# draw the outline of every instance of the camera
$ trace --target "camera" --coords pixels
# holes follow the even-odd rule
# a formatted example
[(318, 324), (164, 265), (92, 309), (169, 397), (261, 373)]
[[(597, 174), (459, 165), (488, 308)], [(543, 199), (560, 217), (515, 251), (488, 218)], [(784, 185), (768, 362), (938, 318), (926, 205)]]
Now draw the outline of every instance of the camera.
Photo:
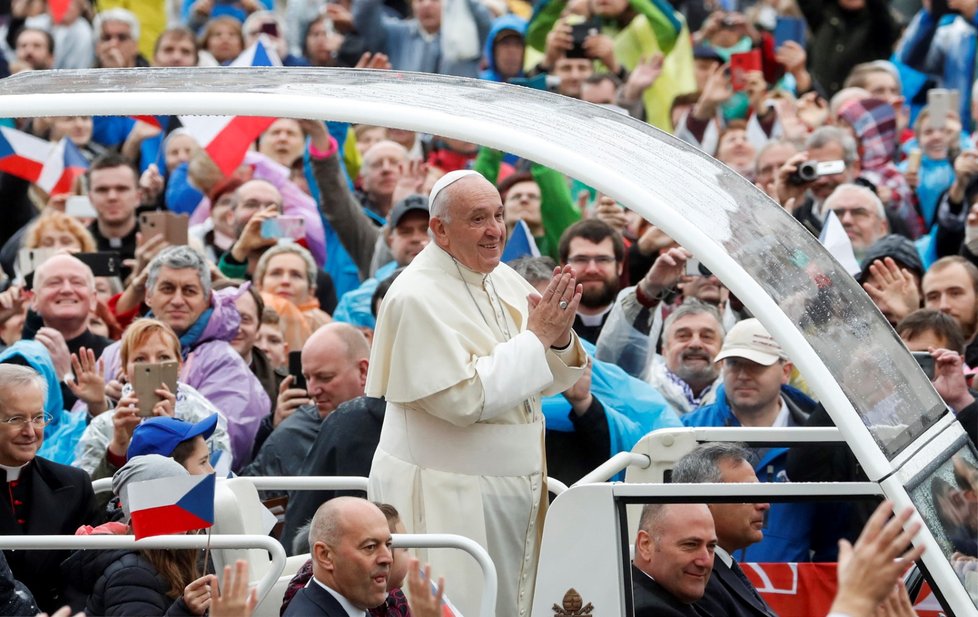
[(845, 162), (840, 159), (835, 161), (806, 161), (798, 165), (796, 171), (789, 175), (788, 182), (794, 185), (803, 185), (814, 181), (822, 176), (829, 175), (835, 175), (841, 173), (845, 170)]

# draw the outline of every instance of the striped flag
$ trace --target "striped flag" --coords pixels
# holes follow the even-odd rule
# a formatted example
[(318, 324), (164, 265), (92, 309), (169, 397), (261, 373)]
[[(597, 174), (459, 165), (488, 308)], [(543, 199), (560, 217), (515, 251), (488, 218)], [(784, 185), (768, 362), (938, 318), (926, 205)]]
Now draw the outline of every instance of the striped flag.
[(71, 187), (73, 180), (87, 169), (88, 163), (69, 139), (63, 138), (59, 143), (53, 143), (22, 131), (6, 127), (0, 127), (0, 170), (36, 184), (49, 194), (67, 192)]
[(211, 527), (214, 521), (215, 474), (207, 475), (176, 476), (132, 483), (128, 488), (129, 509), (131, 513), (131, 524), (136, 539), (158, 535), (173, 534)]
[[(249, 147), (277, 118), (234, 116), (179, 116), (181, 124), (194, 136), (225, 176), (230, 176), (242, 162)], [(266, 37), (263, 35), (228, 66), (233, 67), (283, 66), (273, 46)]]

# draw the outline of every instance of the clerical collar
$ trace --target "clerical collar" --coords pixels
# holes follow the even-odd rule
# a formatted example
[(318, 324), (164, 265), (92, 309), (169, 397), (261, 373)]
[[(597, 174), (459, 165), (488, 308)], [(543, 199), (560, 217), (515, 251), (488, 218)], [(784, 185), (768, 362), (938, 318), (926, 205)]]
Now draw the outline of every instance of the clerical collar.
[(716, 556), (729, 568), (731, 568), (733, 563), (733, 557), (724, 549), (718, 545), (716, 545), (714, 551)]
[(358, 609), (353, 605), (343, 596), (331, 588), (314, 577), (313, 576), (312, 581), (317, 584), (335, 598), (349, 617), (364, 617), (368, 613), (364, 610)]
[(10, 482), (18, 480), (21, 474), (21, 472), (26, 466), (30, 464), (30, 460), (29, 462), (22, 465), (18, 467), (13, 467), (0, 464), (0, 469), (6, 470), (6, 482)]
[(469, 284), (479, 287), (483, 287), (486, 278), (489, 274), (474, 271), (463, 264), (442, 248), (431, 242), (425, 250), (429, 247), (434, 247), (432, 250), (438, 251), (435, 254), (449, 262), (446, 267), (451, 270), (453, 262), (457, 267), (457, 272), (463, 281)]
[(577, 316), (585, 326), (592, 327), (601, 326), (608, 312), (610, 312), (615, 303), (611, 303), (600, 313), (592, 315), (586, 315), (578, 312)]

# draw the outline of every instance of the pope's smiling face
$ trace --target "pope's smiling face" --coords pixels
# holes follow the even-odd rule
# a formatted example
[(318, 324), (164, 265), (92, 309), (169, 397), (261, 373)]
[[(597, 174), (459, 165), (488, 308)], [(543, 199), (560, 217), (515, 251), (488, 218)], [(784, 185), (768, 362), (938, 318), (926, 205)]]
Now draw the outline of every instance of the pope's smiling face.
[(432, 216), (430, 225), (438, 245), (471, 270), (483, 273), (491, 273), (500, 262), (506, 237), (504, 209), (499, 193), (493, 185), (483, 178), (474, 175), (460, 179), (444, 190), (452, 192), (442, 196), (452, 200), (448, 207), (447, 217)]

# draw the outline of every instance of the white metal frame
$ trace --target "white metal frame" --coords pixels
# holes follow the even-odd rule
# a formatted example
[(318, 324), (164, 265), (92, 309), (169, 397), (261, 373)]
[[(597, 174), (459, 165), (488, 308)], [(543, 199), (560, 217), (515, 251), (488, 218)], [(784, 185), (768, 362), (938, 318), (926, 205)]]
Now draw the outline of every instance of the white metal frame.
[(286, 561), (285, 551), (279, 542), (269, 536), (251, 535), (211, 535), (209, 541), (207, 535), (167, 535), (150, 537), (137, 540), (132, 535), (91, 535), (85, 536), (47, 535), (0, 536), (0, 550), (67, 550), (112, 549), (160, 550), (173, 549), (204, 549), (209, 543), (212, 549), (234, 549), (241, 548), (266, 550), (271, 556), (269, 568), (256, 586), (259, 604), (265, 598), (283, 572)]
[[(943, 416), (891, 461), (886, 457), (842, 389), (843, 372), (836, 376), (809, 341), (808, 335), (821, 343), (816, 325), (804, 333), (786, 312), (795, 310), (784, 295), (782, 308), (726, 249), (732, 225), (748, 224), (752, 214), (740, 208), (757, 207), (774, 231), (765, 236), (777, 240), (779, 231), (800, 238), (796, 221), (746, 181), (701, 152), (638, 121), (575, 100), (513, 86), (427, 74), (329, 69), (216, 69), (193, 68), (28, 72), (0, 82), (0, 113), (13, 117), (89, 114), (137, 114), (264, 115), (370, 123), (444, 135), (505, 150), (549, 166), (585, 182), (645, 216), (703, 261), (770, 331), (812, 385), (871, 480), (879, 481), (898, 504), (910, 502), (906, 490), (890, 476), (916, 456), (930, 456), (926, 445), (943, 432), (961, 433), (952, 415)], [(872, 332), (887, 333), (879, 343), (886, 356), (865, 358), (866, 366), (892, 359), (905, 384), (928, 405), (939, 405), (939, 398), (909, 357), (883, 318), (848, 275), (810, 237), (804, 240), (808, 257), (831, 270), (828, 282), (844, 292), (833, 298), (837, 308), (850, 308)], [(928, 548), (923, 560), (943, 590), (951, 609), (964, 616), (978, 613), (931, 533), (924, 529), (915, 540)], [(754, 254), (740, 254), (766, 264), (763, 245), (753, 246)]]

